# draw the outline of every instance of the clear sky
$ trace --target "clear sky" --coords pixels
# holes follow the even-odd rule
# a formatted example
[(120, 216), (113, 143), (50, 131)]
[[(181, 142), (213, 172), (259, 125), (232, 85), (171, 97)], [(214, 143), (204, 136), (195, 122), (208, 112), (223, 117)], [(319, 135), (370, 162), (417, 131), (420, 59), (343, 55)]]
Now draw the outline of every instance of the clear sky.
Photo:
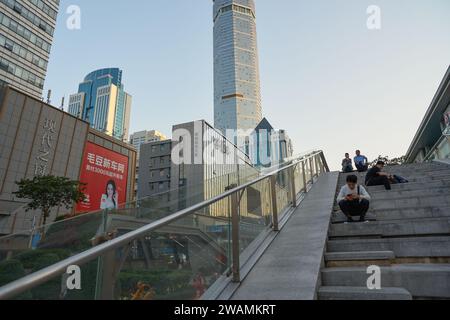
[[(360, 148), (371, 160), (379, 155), (399, 156), (404, 155), (450, 63), (450, 0), (256, 0), (258, 40), (260, 61), (263, 107), (264, 114), (275, 128), (287, 130), (294, 142), (296, 153), (316, 148), (323, 149), (332, 168), (338, 169), (344, 153)], [(122, 67), (125, 90), (134, 96), (130, 132), (155, 129), (169, 135), (173, 124), (203, 119), (213, 124), (213, 43), (212, 0), (134, 0), (122, 1), (100, 0), (62, 0), (60, 13), (46, 81), (46, 89), (53, 89), (53, 105), (59, 105), (61, 97), (77, 92), (78, 84), (89, 71), (105, 67)], [(66, 9), (73, 4), (79, 5), (82, 14), (80, 30), (68, 30)], [(381, 30), (368, 30), (366, 23), (368, 16), (366, 10), (370, 4), (381, 7)]]

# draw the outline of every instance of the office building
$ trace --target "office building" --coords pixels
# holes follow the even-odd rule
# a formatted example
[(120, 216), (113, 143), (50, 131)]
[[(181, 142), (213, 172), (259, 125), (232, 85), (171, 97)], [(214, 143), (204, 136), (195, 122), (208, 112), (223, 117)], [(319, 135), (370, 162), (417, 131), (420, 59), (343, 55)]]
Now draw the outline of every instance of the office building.
[(128, 141), (131, 109), (132, 97), (124, 91), (124, 86), (122, 82), (122, 70), (115, 68), (108, 68), (94, 71), (85, 77), (84, 81), (80, 83), (78, 93), (74, 94), (69, 97), (69, 105), (68, 112), (90, 123), (92, 128), (123, 141)]
[(450, 162), (450, 67), (449, 67), (431, 103), (408, 151), (406, 157), (406, 162), (421, 162), (435, 160)]
[(252, 130), (262, 121), (262, 115), (259, 68), (257, 42), (255, 5), (253, 0), (214, 0), (214, 117), (215, 127), (225, 134), (227, 130)]
[[(253, 166), (249, 158), (243, 151), (230, 141), (220, 132), (205, 121), (201, 120), (173, 126), (172, 139), (172, 154), (171, 187), (178, 189), (178, 210), (221, 194), (227, 190), (255, 179), (259, 174), (259, 170)], [(265, 206), (258, 202), (261, 190), (251, 187), (242, 196), (242, 215), (259, 214), (264, 210)], [(229, 212), (229, 203), (227, 199), (215, 204), (205, 210), (205, 214), (216, 216), (226, 216)], [(173, 155), (179, 155), (178, 159), (174, 159)]]
[(265, 117), (258, 125), (250, 136), (246, 149), (255, 166), (259, 168), (270, 168), (282, 164), (288, 159), (293, 156), (293, 147), (292, 142), (285, 130), (275, 130)]
[(156, 194), (160, 194), (171, 190), (171, 169), (172, 165), (171, 158), (172, 144), (171, 140), (164, 140), (162, 141), (157, 141), (146, 143), (141, 145), (141, 153), (139, 163), (140, 172), (138, 182), (138, 198), (140, 199), (148, 197)]
[(53, 211), (48, 222), (53, 222), (55, 217), (69, 213), (80, 214), (100, 210), (102, 198), (109, 183), (113, 180), (118, 196), (116, 206), (133, 200), (136, 162), (136, 152), (133, 147), (96, 130), (90, 127), (88, 123), (46, 103), (0, 82), (0, 235), (27, 231), (39, 225), (42, 220), (40, 211), (25, 211), (26, 200), (16, 198), (14, 192), (18, 190), (16, 182), (24, 178), (50, 175), (66, 177), (86, 183), (87, 200), (72, 210), (59, 209)]
[(43, 91), (56, 23), (59, 6), (59, 0), (0, 0), (0, 79), (8, 83), (12, 86), (38, 99), (42, 99)]
[(142, 131), (134, 133), (130, 136), (130, 144), (134, 146), (138, 153), (138, 157), (139, 159), (140, 149), (141, 145), (153, 142), (167, 140), (166, 136), (160, 132), (155, 130), (150, 130), (152, 131)]

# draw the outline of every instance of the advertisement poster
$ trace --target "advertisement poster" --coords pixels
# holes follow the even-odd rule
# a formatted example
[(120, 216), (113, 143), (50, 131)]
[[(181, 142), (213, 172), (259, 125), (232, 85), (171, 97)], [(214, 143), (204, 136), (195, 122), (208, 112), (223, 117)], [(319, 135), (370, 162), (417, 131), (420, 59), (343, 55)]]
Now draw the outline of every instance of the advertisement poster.
[(80, 181), (87, 184), (85, 193), (87, 198), (85, 202), (78, 204), (76, 211), (78, 213), (83, 213), (108, 209), (112, 210), (117, 208), (122, 204), (126, 202), (128, 167), (128, 159), (127, 157), (89, 142), (88, 141), (83, 158), (82, 167), (80, 177)]

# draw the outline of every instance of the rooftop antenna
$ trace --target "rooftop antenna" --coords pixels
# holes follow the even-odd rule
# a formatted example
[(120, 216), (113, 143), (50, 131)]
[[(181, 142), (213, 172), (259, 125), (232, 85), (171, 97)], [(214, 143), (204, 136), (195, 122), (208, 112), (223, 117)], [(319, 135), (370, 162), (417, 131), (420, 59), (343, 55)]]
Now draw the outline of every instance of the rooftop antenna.
[(47, 104), (51, 104), (51, 92), (52, 94), (51, 88), (49, 91), (48, 89), (47, 100)]
[(63, 96), (62, 98), (60, 110), (61, 109), (63, 112), (64, 110), (65, 97)]

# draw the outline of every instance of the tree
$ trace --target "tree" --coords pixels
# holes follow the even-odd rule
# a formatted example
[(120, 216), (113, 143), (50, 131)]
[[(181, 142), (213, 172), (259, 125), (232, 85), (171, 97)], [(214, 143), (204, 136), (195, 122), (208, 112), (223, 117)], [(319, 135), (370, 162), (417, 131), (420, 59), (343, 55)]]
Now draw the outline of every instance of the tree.
[(43, 215), (43, 225), (45, 225), (52, 208), (63, 206), (67, 209), (71, 209), (73, 205), (87, 200), (84, 192), (86, 184), (81, 183), (78, 181), (73, 181), (65, 177), (45, 176), (37, 176), (32, 179), (23, 179), (19, 182), (15, 182), (19, 186), (19, 191), (13, 193), (20, 199), (32, 200), (27, 205), (26, 211), (35, 210), (40, 210)]
[(406, 156), (390, 159), (389, 158), (388, 156), (384, 156), (384, 157), (380, 155), (380, 156), (371, 163), (371, 167), (375, 166), (378, 161), (383, 161), (388, 166), (401, 165), (405, 164), (406, 160)]

